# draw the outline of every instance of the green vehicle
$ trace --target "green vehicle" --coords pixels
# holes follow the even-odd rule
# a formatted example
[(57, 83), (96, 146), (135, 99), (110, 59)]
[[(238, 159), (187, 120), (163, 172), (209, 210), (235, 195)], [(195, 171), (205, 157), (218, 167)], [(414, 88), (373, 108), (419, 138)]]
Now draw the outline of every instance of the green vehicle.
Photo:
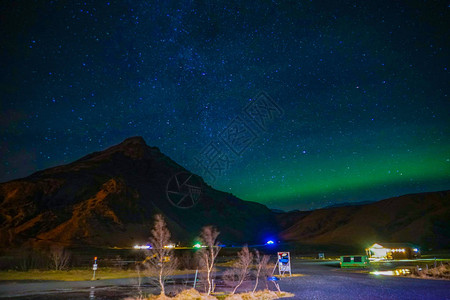
[(368, 256), (358, 255), (349, 255), (345, 256), (341, 256), (340, 259), (340, 264), (341, 268), (364, 268), (369, 267), (370, 263)]

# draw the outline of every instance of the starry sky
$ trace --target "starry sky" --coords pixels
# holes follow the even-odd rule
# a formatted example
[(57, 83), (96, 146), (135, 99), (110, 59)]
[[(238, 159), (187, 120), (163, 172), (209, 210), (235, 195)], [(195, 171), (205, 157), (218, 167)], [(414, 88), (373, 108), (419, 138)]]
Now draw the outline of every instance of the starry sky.
[[(215, 188), (279, 209), (310, 209), (346, 202), (372, 201), (405, 194), (450, 189), (450, 1), (315, 1), (130, 1), (2, 1), (0, 5), (0, 77), (0, 182), (27, 176), (38, 170), (71, 162), (89, 153), (102, 150), (131, 136), (143, 136), (149, 146), (158, 146), (163, 153), (193, 172), (200, 174)], [(218, 160), (227, 163), (222, 169), (212, 167)], [(204, 171), (214, 174), (208, 179)], [(257, 120), (265, 122), (258, 127)]]

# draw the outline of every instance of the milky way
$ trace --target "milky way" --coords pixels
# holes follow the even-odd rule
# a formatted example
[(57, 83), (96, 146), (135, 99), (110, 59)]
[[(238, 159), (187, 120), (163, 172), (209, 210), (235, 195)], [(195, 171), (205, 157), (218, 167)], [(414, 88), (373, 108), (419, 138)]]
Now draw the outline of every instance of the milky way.
[[(157, 146), (164, 153), (193, 172), (202, 174), (206, 164), (211, 177), (202, 175), (213, 186), (247, 200), (257, 201), (274, 208), (305, 209), (345, 202), (370, 201), (410, 193), (450, 189), (449, 91), (450, 87), (450, 9), (445, 1), (383, 1), (118, 1), (2, 1), (0, 12), (1, 51), (0, 182), (26, 176), (38, 170), (70, 162), (87, 154), (118, 143), (130, 136), (142, 136), (150, 146)], [(265, 111), (273, 113), (260, 127), (247, 109), (257, 102), (261, 91), (278, 110)], [(219, 158), (231, 158), (225, 169), (214, 169), (211, 154), (213, 148), (220, 152)], [(233, 130), (248, 132), (238, 148), (226, 144)]]

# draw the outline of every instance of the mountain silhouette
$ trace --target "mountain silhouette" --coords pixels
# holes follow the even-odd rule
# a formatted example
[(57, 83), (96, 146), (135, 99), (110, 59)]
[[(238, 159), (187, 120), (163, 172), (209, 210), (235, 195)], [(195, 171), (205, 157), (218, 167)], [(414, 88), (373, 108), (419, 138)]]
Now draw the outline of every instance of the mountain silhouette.
[(349, 206), (320, 209), (308, 212), (293, 212), (282, 215), (284, 229), (280, 234), (284, 240), (293, 241), (300, 241), (307, 244), (324, 245), (352, 245), (360, 249), (364, 248), (376, 242), (410, 242), (428, 248), (450, 248), (450, 191), (434, 192), (413, 194), (395, 197), (363, 205), (359, 203)]
[[(4, 247), (11, 247), (26, 244), (59, 243), (69, 246), (85, 245), (95, 247), (128, 247), (138, 243), (147, 243), (155, 213), (164, 214), (175, 241), (192, 243), (203, 225), (213, 224), (221, 231), (220, 240), (226, 243), (261, 243), (265, 235), (276, 233), (277, 227), (274, 215), (266, 206), (254, 202), (244, 201), (228, 193), (218, 191), (209, 186), (199, 177), (194, 175), (162, 153), (155, 147), (149, 147), (142, 137), (133, 137), (103, 151), (90, 154), (72, 163), (37, 172), (25, 178), (0, 184), (0, 244)], [(193, 184), (177, 185), (177, 181), (184, 181), (191, 176), (195, 179)], [(178, 192), (172, 192), (181, 186)]]
[(221, 233), (219, 239), (226, 244), (263, 244), (266, 238), (278, 236), (282, 240), (314, 245), (353, 245), (363, 249), (373, 242), (410, 242), (434, 248), (450, 248), (450, 191), (415, 194), (387, 199), (373, 203), (324, 208), (312, 211), (289, 211), (271, 210), (262, 204), (242, 200), (230, 194), (216, 190), (162, 153), (158, 148), (148, 146), (142, 137), (132, 137), (103, 151), (90, 154), (72, 163), (40, 171), (27, 177), (0, 184), (0, 248), (47, 245), (55, 243), (71, 247), (128, 247), (148, 241), (155, 214), (161, 214), (165, 217), (174, 240), (186, 245), (193, 244), (201, 228), (206, 225), (215, 225)]

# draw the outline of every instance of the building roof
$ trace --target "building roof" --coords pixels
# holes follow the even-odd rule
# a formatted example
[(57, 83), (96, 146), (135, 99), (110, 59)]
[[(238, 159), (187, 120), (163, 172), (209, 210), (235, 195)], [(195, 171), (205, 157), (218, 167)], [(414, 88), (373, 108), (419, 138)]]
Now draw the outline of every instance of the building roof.
[(370, 248), (374, 247), (377, 244), (384, 247), (385, 248), (390, 248), (388, 249), (397, 248), (419, 248), (418, 246), (410, 243), (392, 243), (382, 242), (378, 242), (369, 247)]

